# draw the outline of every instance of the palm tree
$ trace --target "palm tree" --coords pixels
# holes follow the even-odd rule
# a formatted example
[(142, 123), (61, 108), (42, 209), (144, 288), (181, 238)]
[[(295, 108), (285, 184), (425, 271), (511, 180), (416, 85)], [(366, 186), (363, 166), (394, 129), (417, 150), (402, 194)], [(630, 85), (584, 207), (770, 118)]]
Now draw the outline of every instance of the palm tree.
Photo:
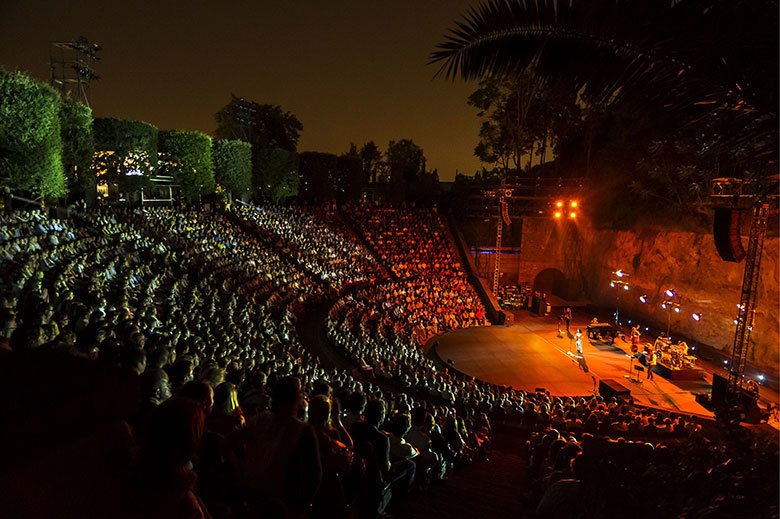
[(430, 55), (430, 63), (439, 66), (437, 74), (453, 80), (515, 75), (528, 71), (541, 77), (570, 84), (584, 103), (604, 109), (620, 108), (652, 122), (655, 127), (676, 131), (684, 127), (702, 135), (701, 150), (730, 160), (757, 159), (767, 165), (776, 157), (778, 88), (777, 2), (773, 0), (488, 0), (470, 9)]

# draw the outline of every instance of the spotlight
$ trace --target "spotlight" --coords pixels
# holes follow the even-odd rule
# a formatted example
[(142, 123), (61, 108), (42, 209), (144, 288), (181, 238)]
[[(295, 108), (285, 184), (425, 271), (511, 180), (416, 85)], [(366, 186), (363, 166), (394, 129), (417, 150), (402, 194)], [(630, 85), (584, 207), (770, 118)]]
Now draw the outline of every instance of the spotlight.
[(621, 278), (625, 275), (621, 268), (620, 270), (615, 271), (615, 275), (620, 278)]
[(735, 325), (738, 325), (739, 323), (737, 319), (736, 319), (733, 321)]
[(639, 297), (640, 302), (643, 303), (647, 303), (647, 295), (643, 295)]
[(673, 289), (667, 289), (665, 292), (667, 296), (671, 298), (674, 297), (675, 293)]
[(576, 208), (578, 204), (578, 202), (577, 201), (573, 201), (572, 200), (571, 205), (572, 208)]
[(648, 331), (649, 331), (649, 327), (646, 327), (645, 330)]
[(571, 212), (569, 216), (573, 219), (574, 218), (576, 218), (576, 214), (575, 212)]
[(558, 201), (556, 204), (557, 207), (561, 207), (563, 206), (563, 202), (562, 201)]
[(624, 290), (627, 290), (625, 291), (629, 290), (629, 285), (625, 284), (626, 285), (623, 285)]
[(664, 309), (668, 308), (667, 307), (667, 305), (665, 302), (661, 304), (661, 307)]
[(737, 308), (742, 311), (743, 309), (744, 311), (744, 305), (741, 304), (737, 304)]
[(633, 322), (630, 320), (628, 320), (628, 324), (631, 324)]
[(610, 285), (610, 287), (614, 288), (615, 287), (615, 283), (613, 282), (611, 282)]
[(763, 374), (759, 374), (758, 377), (757, 377), (759, 381), (763, 381), (765, 377), (764, 376)]
[(557, 212), (554, 214), (555, 218), (559, 218), (561, 217), (561, 213), (559, 212)]
[(675, 307), (674, 310), (677, 314), (678, 313), (680, 312), (680, 308), (679, 307)]
[(692, 316), (693, 319), (698, 322), (700, 321), (702, 317), (700, 313), (693, 313)]
[(728, 364), (728, 360), (724, 360), (724, 364)]

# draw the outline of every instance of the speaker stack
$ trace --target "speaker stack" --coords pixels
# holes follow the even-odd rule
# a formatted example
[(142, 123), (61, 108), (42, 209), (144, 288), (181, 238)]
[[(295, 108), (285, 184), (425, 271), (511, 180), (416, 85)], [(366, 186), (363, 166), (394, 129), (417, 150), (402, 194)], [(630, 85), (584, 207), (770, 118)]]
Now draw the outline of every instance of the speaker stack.
[(721, 258), (725, 261), (739, 263), (744, 259), (746, 254), (742, 245), (740, 233), (741, 213), (738, 209), (716, 209), (714, 217), (713, 232), (714, 240), (716, 248)]

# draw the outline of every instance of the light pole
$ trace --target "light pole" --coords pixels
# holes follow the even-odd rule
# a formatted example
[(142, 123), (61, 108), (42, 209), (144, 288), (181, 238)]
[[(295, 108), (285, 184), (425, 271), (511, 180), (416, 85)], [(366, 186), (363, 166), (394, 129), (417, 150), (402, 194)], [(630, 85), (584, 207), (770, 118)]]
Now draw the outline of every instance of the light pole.
[(612, 273), (613, 275), (610, 284), (610, 288), (617, 288), (618, 290), (616, 297), (616, 310), (614, 315), (615, 319), (615, 324), (619, 326), (619, 308), (621, 291), (628, 291), (630, 287), (628, 281), (629, 275), (620, 269)]
[(664, 291), (664, 300), (661, 304), (662, 308), (667, 311), (667, 324), (666, 337), (670, 337), (670, 328), (672, 312), (676, 313), (680, 313), (681, 309), (680, 302), (682, 298), (675, 291), (672, 287)]

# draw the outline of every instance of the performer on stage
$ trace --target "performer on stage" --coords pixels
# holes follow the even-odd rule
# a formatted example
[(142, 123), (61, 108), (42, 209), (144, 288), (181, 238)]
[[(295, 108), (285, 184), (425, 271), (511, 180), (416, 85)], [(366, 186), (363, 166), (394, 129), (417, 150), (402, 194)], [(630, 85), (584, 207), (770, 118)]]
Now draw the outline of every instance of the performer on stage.
[(636, 354), (638, 352), (639, 344), (641, 336), (641, 332), (639, 330), (639, 325), (632, 328), (631, 335), (631, 350), (632, 354)]
[(654, 350), (650, 350), (648, 354), (647, 375), (647, 380), (654, 380), (653, 369), (657, 363), (657, 359), (656, 354)]
[(570, 325), (572, 318), (572, 313), (570, 308), (566, 306), (564, 313), (564, 317), (566, 324), (566, 331), (569, 332)]
[(580, 357), (584, 356), (583, 355), (582, 348), (582, 334), (581, 329), (577, 329), (577, 331), (575, 335), (575, 339), (577, 355)]

